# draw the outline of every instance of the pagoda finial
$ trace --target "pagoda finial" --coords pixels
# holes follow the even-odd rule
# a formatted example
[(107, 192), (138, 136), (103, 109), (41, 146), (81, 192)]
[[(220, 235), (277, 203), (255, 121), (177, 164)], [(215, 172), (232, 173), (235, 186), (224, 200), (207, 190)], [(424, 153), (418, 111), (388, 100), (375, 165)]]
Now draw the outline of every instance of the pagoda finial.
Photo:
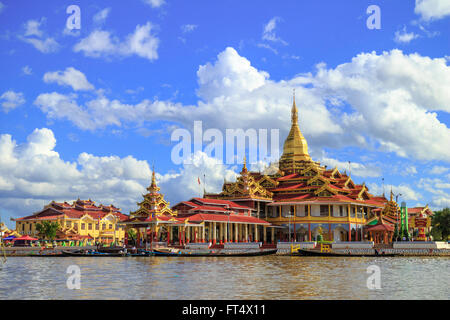
[(297, 124), (298, 122), (298, 110), (296, 106), (295, 97), (295, 87), (293, 90), (293, 104), (291, 112), (291, 120), (293, 124)]
[(147, 188), (147, 190), (155, 192), (160, 190), (161, 189), (157, 186), (156, 182), (156, 178), (154, 165), (153, 163), (152, 175), (152, 179), (151, 184), (149, 188)]
[(243, 160), (243, 168), (241, 173), (247, 173), (246, 158), (245, 154)]
[(391, 203), (393, 200), (393, 194), (392, 187), (391, 185), (390, 198)]

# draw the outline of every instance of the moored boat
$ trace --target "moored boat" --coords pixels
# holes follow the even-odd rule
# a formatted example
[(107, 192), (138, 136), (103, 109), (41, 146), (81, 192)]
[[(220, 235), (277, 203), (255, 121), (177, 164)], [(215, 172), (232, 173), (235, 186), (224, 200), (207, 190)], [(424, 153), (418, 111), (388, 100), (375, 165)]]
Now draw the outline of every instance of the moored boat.
[(290, 253), (289, 255), (294, 256), (314, 256), (337, 257), (387, 257), (400, 256), (400, 254), (388, 253), (380, 252), (382, 253), (355, 253), (347, 252), (349, 253), (332, 251), (330, 252), (322, 252), (318, 250), (310, 249), (298, 249), (298, 251)]
[(151, 252), (156, 256), (161, 256), (184, 257), (240, 257), (261, 256), (275, 254), (277, 251), (277, 249), (264, 250), (260, 250), (236, 252), (237, 251), (228, 252), (224, 250), (210, 250), (206, 251), (194, 250), (167, 249), (155, 249)]
[(96, 251), (67, 251), (63, 250), (61, 254), (65, 256), (74, 256), (93, 257), (123, 257), (127, 255), (123, 253), (104, 253)]

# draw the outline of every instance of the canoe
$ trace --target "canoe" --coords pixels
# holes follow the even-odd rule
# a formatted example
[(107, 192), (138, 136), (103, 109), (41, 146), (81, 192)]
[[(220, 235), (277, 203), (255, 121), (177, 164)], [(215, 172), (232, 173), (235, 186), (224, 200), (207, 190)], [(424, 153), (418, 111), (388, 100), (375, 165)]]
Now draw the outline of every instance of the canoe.
[(104, 253), (93, 251), (95, 252), (91, 252), (71, 251), (64, 251), (63, 249), (62, 254), (62, 255), (67, 256), (74, 256), (93, 257), (122, 257), (126, 256), (126, 254), (120, 253)]
[(176, 251), (177, 250), (158, 249), (154, 249), (152, 253), (156, 256), (160, 256), (183, 257), (242, 257), (257, 256), (261, 256), (275, 254), (277, 251), (277, 249), (266, 250), (254, 251), (232, 252), (216, 251), (199, 251), (195, 252), (195, 250), (190, 251), (184, 250), (185, 251), (180, 250)]
[(388, 257), (399, 256), (399, 254), (387, 254), (379, 253), (381, 254), (367, 253), (350, 253), (328, 252), (321, 252), (317, 250), (298, 249), (298, 251), (290, 254), (292, 256), (315, 256), (336, 257)]
[(96, 251), (102, 253), (120, 253), (120, 251), (123, 251), (123, 247), (98, 247)]
[(64, 255), (65, 254), (59, 253), (52, 253), (54, 254), (48, 253), (38, 254), (34, 253), (36, 254), (30, 254), (26, 256), (31, 257), (63, 257)]

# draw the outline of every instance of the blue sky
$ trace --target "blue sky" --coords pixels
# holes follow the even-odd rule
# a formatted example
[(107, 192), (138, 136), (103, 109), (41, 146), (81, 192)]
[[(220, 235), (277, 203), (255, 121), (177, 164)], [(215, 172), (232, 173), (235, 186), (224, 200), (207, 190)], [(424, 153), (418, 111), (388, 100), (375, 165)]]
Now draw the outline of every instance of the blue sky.
[[(450, 206), (450, 116), (450, 66), (450, 5), (444, 0), (400, 1), (197, 1), (140, 0), (130, 1), (50, 1), (40, 2), (0, 0), (0, 151), (0, 212), (3, 221), (35, 211), (51, 200), (71, 200), (90, 197), (98, 202), (119, 204), (126, 214), (134, 209), (150, 180), (150, 168), (154, 162), (162, 190), (173, 204), (199, 194), (197, 178), (206, 176), (207, 191), (219, 191), (224, 178), (233, 179), (240, 167), (239, 163), (223, 165), (204, 153), (193, 154), (192, 164), (177, 165), (170, 159), (174, 144), (169, 138), (176, 127), (192, 130), (193, 121), (202, 121), (204, 129), (215, 128), (225, 133), (225, 129), (280, 129), (280, 147), (289, 129), (292, 92), (295, 87), (301, 129), (308, 141), (310, 153), (317, 161), (346, 171), (351, 160), (351, 173), (357, 183), (365, 182), (372, 193), (381, 194), (383, 177), (386, 190), (390, 188), (411, 206), (428, 204), (435, 209)], [(71, 4), (80, 7), (81, 29), (66, 30), (67, 9)], [(381, 29), (369, 29), (367, 7), (376, 5), (380, 8)], [(264, 168), (263, 158), (253, 168)]]

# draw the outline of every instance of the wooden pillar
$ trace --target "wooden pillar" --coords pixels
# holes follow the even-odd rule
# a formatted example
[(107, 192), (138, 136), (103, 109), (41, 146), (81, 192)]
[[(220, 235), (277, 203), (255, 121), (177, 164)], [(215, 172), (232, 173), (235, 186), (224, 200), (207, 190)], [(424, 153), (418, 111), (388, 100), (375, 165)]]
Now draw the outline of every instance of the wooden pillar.
[(167, 245), (170, 245), (170, 226), (167, 226)]
[(273, 227), (271, 229), (271, 243), (274, 244), (275, 242), (275, 231)]
[(264, 225), (263, 228), (263, 243), (266, 244), (267, 242), (267, 226)]
[(212, 236), (212, 240), (213, 244), (216, 244), (216, 222), (211, 223), (213, 224)]
[(259, 240), (258, 229), (258, 225), (256, 224), (255, 223), (254, 228), (255, 233), (254, 242), (258, 242)]
[(351, 224), (350, 223), (348, 224), (349, 226), (348, 241), (352, 241), (351, 234)]
[(311, 232), (311, 223), (308, 223), (308, 241), (312, 241)]
[(297, 238), (296, 235), (296, 205), (294, 205), (294, 220), (293, 218), (294, 222), (293, 220), (294, 228), (294, 241), (295, 243)]
[(227, 223), (226, 222), (225, 229), (224, 242), (228, 242), (228, 238), (229, 224)]
[(259, 220), (260, 216), (260, 203), (258, 200), (257, 205), (257, 217)]
[(248, 228), (248, 224), (243, 225), (245, 226), (245, 240), (243, 241), (247, 242), (248, 240), (248, 234), (249, 236)]

